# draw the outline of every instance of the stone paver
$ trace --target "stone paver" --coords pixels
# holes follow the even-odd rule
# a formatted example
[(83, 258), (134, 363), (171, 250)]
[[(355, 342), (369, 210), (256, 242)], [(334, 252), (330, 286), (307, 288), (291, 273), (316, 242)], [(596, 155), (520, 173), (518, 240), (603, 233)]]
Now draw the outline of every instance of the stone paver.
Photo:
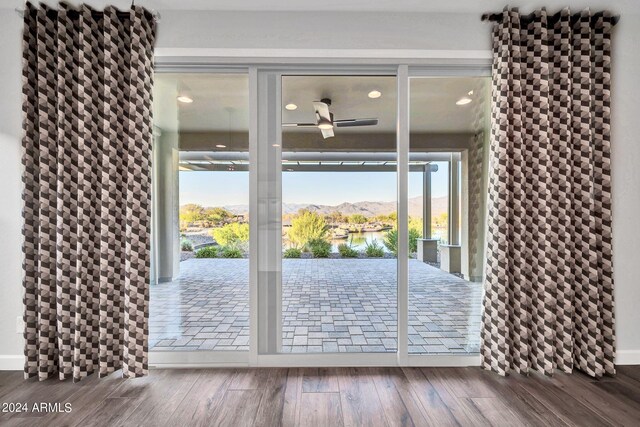
[(180, 263), (181, 271), (180, 278), (172, 282), (151, 286), (150, 297), (150, 348), (154, 350), (231, 350), (248, 351), (249, 327), (248, 283), (248, 259), (189, 259)]
[[(284, 259), (283, 267), (283, 352), (395, 352), (397, 348), (396, 259)], [(154, 350), (248, 350), (248, 259), (189, 259), (181, 263), (181, 277), (173, 282), (151, 287), (150, 347)], [(482, 288), (480, 284), (468, 282), (416, 260), (409, 260), (409, 352), (418, 354), (451, 353), (475, 353), (479, 351), (480, 317)]]

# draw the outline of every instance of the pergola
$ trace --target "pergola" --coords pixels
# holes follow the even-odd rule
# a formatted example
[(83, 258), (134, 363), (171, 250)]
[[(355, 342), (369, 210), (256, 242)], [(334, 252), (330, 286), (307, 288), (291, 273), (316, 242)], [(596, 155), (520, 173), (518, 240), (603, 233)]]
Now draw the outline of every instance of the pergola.
[[(470, 236), (469, 223), (462, 218), (468, 208), (460, 197), (462, 192), (467, 191), (468, 186), (461, 185), (460, 178), (466, 179), (466, 167), (465, 150), (447, 151), (429, 151), (411, 152), (409, 158), (409, 171), (423, 173), (422, 200), (423, 235), (418, 244), (418, 259), (430, 263), (440, 262), (441, 268), (448, 272), (462, 273), (468, 280), (474, 280), (475, 276), (468, 267), (463, 265), (462, 255), (468, 251), (469, 240), (461, 237)], [(282, 153), (282, 173), (301, 172), (397, 172), (396, 152), (391, 151), (287, 151), (286, 146)], [(237, 172), (249, 170), (249, 152), (234, 150), (183, 150), (178, 152), (177, 160), (174, 153), (172, 162), (156, 162), (158, 176), (174, 175), (177, 179), (177, 171), (218, 171)], [(178, 235), (176, 216), (179, 203), (174, 192), (162, 192), (159, 188), (154, 201), (159, 205), (160, 215), (154, 216), (155, 222), (154, 229), (158, 231), (154, 247), (163, 266), (174, 266), (169, 275), (158, 273), (158, 281), (167, 281), (177, 277), (179, 266), (179, 248), (167, 244), (170, 239), (164, 234), (169, 233)], [(448, 244), (440, 246), (440, 260), (438, 260), (438, 240), (432, 239), (431, 220), (431, 173), (437, 171), (438, 167), (434, 162), (448, 162), (448, 202)]]

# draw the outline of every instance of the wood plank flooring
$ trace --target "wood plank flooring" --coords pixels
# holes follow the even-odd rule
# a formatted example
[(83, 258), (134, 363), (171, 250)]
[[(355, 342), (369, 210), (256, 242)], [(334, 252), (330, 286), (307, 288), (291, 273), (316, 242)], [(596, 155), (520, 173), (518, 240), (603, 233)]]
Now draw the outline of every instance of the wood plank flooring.
[[(312, 426), (567, 426), (640, 426), (640, 366), (619, 366), (617, 376), (596, 381), (580, 373), (572, 375), (558, 374), (551, 378), (535, 374), (528, 377), (514, 375), (504, 378), (477, 368), (354, 368), (166, 369), (152, 370), (149, 377), (124, 381), (118, 374), (102, 379), (92, 376), (76, 384), (71, 382), (23, 380), (18, 372), (0, 372), (0, 405), (15, 403), (27, 404), (29, 412), (0, 413), (0, 426)], [(32, 412), (33, 403), (71, 404), (72, 412)]]

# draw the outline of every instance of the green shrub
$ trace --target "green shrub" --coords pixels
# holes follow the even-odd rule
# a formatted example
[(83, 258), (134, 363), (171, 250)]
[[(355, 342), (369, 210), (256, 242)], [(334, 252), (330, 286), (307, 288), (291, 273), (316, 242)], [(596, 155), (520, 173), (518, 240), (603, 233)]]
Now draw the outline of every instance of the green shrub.
[(221, 258), (243, 258), (244, 254), (242, 250), (240, 248), (232, 246), (225, 246), (221, 249), (220, 254)]
[(389, 251), (395, 255), (397, 255), (398, 230), (397, 229), (394, 229), (387, 231), (384, 237), (383, 242), (384, 245)]
[(218, 251), (217, 247), (213, 246), (208, 246), (197, 250), (195, 253), (195, 257), (198, 258), (215, 258), (217, 255)]
[(352, 242), (351, 241), (347, 244), (348, 243), (343, 243), (338, 246), (338, 250), (342, 258), (353, 258), (358, 256), (358, 251), (353, 248), (352, 246)]
[(363, 224), (367, 222), (367, 217), (361, 214), (354, 214), (350, 216), (349, 215), (348, 221), (349, 223), (354, 224)]
[(191, 241), (183, 238), (180, 242), (181, 247), (181, 251), (185, 251), (192, 252), (193, 250), (193, 245)]
[(383, 257), (384, 255), (384, 251), (383, 246), (379, 244), (377, 240), (374, 239), (373, 241), (369, 243), (369, 242), (366, 243), (365, 252), (366, 256), (371, 257)]
[(285, 250), (283, 256), (285, 258), (300, 258), (302, 253), (302, 251), (298, 248), (292, 247)]
[(418, 239), (422, 237), (422, 232), (418, 230), (413, 228), (409, 228), (408, 236), (409, 244), (409, 253), (413, 253), (417, 252), (417, 243)]
[[(383, 242), (386, 248), (392, 253), (397, 256), (398, 229), (393, 229), (388, 231), (385, 235)], [(409, 228), (408, 234), (409, 246), (409, 253), (417, 252), (417, 241), (421, 236), (421, 232), (414, 228)]]
[(245, 242), (249, 241), (249, 224), (245, 223), (230, 223), (221, 227), (213, 229), (211, 233), (217, 243), (224, 246)]
[(307, 210), (300, 210), (298, 214), (291, 219), (291, 226), (288, 232), (288, 239), (295, 245), (301, 246), (306, 245), (312, 240), (320, 239), (324, 239), (326, 236), (328, 228), (325, 219), (320, 215), (318, 213)]
[(225, 209), (220, 207), (209, 208), (205, 208), (200, 205), (194, 204), (181, 205), (179, 211), (179, 216), (180, 228), (187, 228), (191, 223), (208, 222), (218, 224), (233, 217), (234, 215)]
[(216, 207), (212, 208), (205, 208), (203, 212), (203, 219), (215, 223), (220, 223), (233, 217), (232, 213), (225, 209), (220, 207)]
[(315, 258), (326, 258), (330, 256), (331, 250), (331, 243), (324, 239), (312, 239), (308, 241), (307, 246), (312, 253)]
[(414, 230), (421, 236), (423, 233), (423, 222), (422, 218), (410, 217), (409, 216), (408, 223), (408, 227), (410, 231)]
[(187, 227), (190, 224), (204, 218), (204, 209), (201, 205), (193, 204), (188, 204), (180, 207), (179, 210), (179, 215), (180, 227), (183, 228)]

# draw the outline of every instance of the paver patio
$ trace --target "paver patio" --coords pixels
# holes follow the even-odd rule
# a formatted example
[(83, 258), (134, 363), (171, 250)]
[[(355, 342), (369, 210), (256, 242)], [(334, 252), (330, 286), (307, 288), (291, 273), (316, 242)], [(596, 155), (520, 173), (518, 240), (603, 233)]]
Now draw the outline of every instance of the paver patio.
[[(396, 259), (284, 259), (283, 264), (283, 352), (395, 352), (397, 348)], [(180, 278), (172, 282), (151, 286), (150, 347), (154, 350), (182, 351), (187, 350), (248, 350), (249, 335), (248, 278), (248, 259), (190, 259), (182, 262)], [(482, 286), (478, 283), (471, 283), (416, 260), (409, 261), (409, 352), (428, 354), (475, 353), (479, 351), (480, 319)]]

